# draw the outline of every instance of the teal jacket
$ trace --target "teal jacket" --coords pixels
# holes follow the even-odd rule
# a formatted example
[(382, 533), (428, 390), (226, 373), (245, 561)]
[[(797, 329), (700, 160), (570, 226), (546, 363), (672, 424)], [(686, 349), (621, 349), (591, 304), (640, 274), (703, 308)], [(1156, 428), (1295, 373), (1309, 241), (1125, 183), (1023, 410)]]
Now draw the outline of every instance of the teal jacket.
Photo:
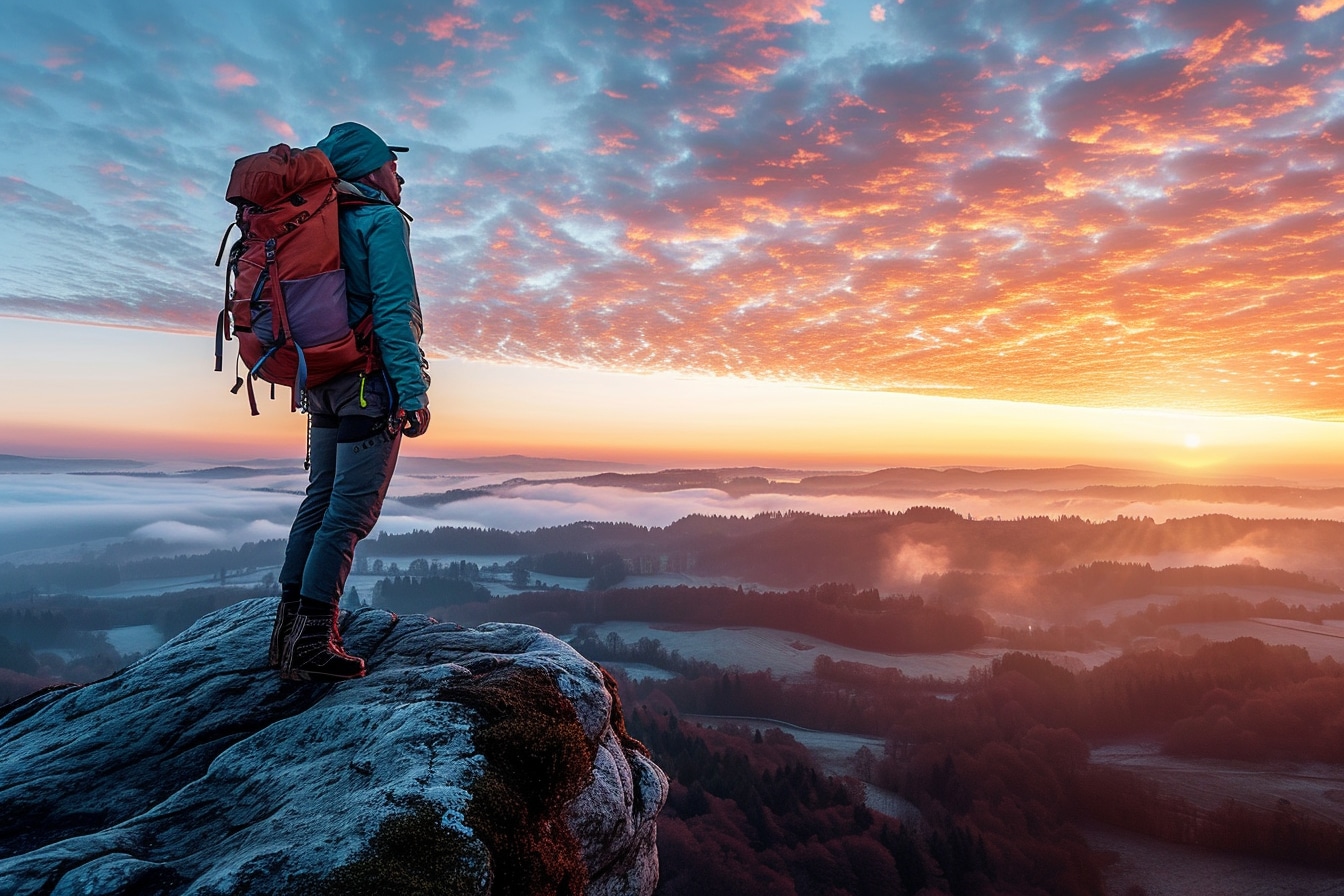
[(343, 182), (339, 189), (353, 188), (375, 203), (342, 206), (338, 217), (342, 265), (346, 270), (349, 317), (352, 327), (371, 312), (377, 348), (400, 408), (410, 411), (427, 407), (428, 365), (418, 344), (423, 334), (423, 321), (409, 246), (409, 223), (399, 210), (379, 191), (366, 185)]

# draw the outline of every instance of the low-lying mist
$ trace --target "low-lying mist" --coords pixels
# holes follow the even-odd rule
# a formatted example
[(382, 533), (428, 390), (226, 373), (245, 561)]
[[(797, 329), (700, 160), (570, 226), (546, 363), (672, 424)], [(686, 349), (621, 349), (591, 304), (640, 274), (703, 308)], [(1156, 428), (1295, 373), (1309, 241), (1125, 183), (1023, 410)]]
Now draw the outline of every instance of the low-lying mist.
[[(531, 471), (521, 480), (516, 470), (435, 473), (419, 458), (415, 473), (395, 477), (377, 531), (395, 534), (446, 526), (523, 531), (581, 521), (627, 522), (646, 527), (663, 527), (690, 515), (750, 517), (765, 512), (797, 511), (827, 516), (882, 510), (896, 513), (914, 506), (942, 506), (975, 520), (1073, 516), (1094, 522), (1147, 517), (1158, 523), (1218, 513), (1247, 519), (1299, 519), (1344, 520), (1344, 506), (1322, 505), (1323, 491), (1276, 489), (1274, 499), (1303, 495), (1303, 501), (1131, 500), (1122, 489), (1110, 495), (1061, 490), (1044, 470), (1039, 491), (1018, 487), (1000, 493), (983, 489), (913, 490), (888, 494), (820, 493), (797, 494), (796, 482), (773, 483), (764, 478), (725, 478), (729, 487), (652, 488), (573, 481), (574, 473)], [(189, 553), (285, 536), (305, 485), (305, 473), (296, 464), (195, 470), (167, 467), (116, 475), (105, 471), (0, 474), (0, 496), (6, 511), (0, 518), (0, 561), (31, 562), (79, 557), (118, 541), (152, 543), (160, 553)], [(1114, 559), (1132, 559), (1163, 566), (1232, 564), (1250, 560), (1266, 566), (1303, 567), (1283, 546), (1248, 538), (1211, 552), (1149, 554), (1138, 545), (1129, 556), (1119, 549)], [(926, 575), (944, 573), (955, 566), (941, 547), (909, 541), (890, 546), (888, 584), (917, 583)], [(846, 477), (832, 477), (838, 491), (844, 488)], [(1339, 565), (1326, 557), (1317, 566)], [(424, 496), (446, 494), (442, 502)]]

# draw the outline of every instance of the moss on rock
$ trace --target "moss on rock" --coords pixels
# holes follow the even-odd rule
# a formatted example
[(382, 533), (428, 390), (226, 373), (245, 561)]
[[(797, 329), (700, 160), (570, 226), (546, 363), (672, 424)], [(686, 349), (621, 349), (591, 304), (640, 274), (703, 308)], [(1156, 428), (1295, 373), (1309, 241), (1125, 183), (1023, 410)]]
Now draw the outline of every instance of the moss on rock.
[(465, 814), (467, 823), (491, 852), (492, 896), (582, 896), (588, 879), (580, 845), (567, 823), (566, 807), (582, 793), (591, 778), (596, 749), (587, 739), (570, 701), (563, 696), (549, 673), (539, 669), (504, 664), (460, 684), (442, 687), (439, 698), (475, 709), (483, 721), (472, 737), (485, 762), (485, 771), (472, 787), (472, 797)]
[(459, 896), (484, 892), (482, 874), (486, 860), (478, 843), (444, 826), (441, 821), (443, 810), (427, 799), (413, 798), (407, 801), (408, 811), (391, 816), (384, 820), (366, 848), (349, 863), (335, 870), (310, 891), (315, 896), (358, 896), (394, 893), (398, 896)]

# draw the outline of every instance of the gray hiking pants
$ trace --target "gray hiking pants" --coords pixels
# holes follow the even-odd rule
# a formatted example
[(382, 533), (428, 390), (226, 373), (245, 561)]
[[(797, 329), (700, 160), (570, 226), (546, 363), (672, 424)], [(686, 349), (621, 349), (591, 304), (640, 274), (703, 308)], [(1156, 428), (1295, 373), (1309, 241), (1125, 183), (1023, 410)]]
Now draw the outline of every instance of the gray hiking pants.
[(377, 520), (395, 467), (402, 433), (389, 433), (386, 424), (389, 403), (380, 380), (376, 385), (373, 375), (366, 384), (339, 380), (309, 392), (309, 411), (312, 416), (311, 463), (308, 488), (292, 526), (279, 579), (282, 585), (297, 585), (304, 597), (337, 603), (343, 591), (357, 543), (369, 534)]

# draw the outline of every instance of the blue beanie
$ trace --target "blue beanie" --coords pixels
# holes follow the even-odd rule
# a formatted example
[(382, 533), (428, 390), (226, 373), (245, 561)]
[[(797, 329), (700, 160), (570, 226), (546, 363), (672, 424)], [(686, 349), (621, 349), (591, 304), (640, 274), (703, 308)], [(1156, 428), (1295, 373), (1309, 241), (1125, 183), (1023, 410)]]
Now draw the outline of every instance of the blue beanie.
[(316, 145), (330, 160), (339, 178), (347, 180), (356, 180), (376, 170), (397, 157), (393, 150), (407, 152), (407, 147), (390, 147), (374, 131), (359, 123), (347, 122), (333, 126), (326, 137)]

